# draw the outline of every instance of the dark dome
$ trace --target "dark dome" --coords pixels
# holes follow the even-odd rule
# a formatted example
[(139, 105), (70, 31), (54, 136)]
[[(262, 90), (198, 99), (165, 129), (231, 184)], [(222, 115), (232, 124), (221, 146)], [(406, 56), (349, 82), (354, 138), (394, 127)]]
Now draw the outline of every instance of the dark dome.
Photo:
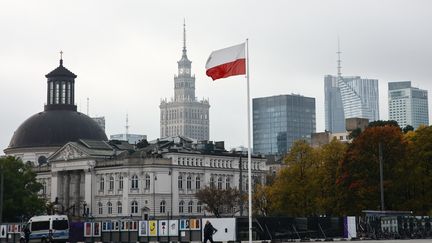
[(68, 142), (82, 139), (107, 140), (106, 134), (96, 122), (86, 115), (76, 111), (68, 110), (48, 110), (35, 114), (22, 123), (15, 132), (9, 144), (9, 149), (16, 148), (31, 147), (62, 146)]

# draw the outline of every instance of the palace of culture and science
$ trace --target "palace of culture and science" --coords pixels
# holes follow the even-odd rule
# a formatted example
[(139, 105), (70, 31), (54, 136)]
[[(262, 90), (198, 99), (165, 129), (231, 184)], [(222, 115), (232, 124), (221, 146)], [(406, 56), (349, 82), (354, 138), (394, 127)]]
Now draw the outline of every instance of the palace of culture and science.
[(187, 58), (186, 41), (186, 30), (184, 24), (183, 35), (183, 45), (182, 56), (178, 63), (178, 73), (174, 78), (174, 98), (169, 101), (166, 99), (162, 99), (160, 106), (160, 137), (182, 136), (198, 140), (209, 140), (209, 110), (210, 106), (208, 100), (205, 99), (198, 101), (195, 96), (195, 75), (191, 75), (191, 61)]

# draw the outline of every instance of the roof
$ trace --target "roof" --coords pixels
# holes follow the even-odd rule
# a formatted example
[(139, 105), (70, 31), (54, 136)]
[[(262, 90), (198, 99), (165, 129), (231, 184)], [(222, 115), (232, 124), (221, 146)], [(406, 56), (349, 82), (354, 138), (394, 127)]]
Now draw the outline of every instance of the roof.
[(60, 66), (55, 69), (46, 75), (45, 76), (46, 78), (57, 77), (68, 77), (75, 78), (78, 76), (76, 75), (63, 66), (63, 60), (60, 60)]

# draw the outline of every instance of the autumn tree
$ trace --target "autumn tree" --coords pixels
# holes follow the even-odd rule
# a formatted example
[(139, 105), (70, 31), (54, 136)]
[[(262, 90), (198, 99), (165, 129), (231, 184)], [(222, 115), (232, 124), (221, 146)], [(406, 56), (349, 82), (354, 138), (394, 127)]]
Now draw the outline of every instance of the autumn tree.
[(286, 167), (280, 170), (270, 190), (271, 206), (271, 210), (276, 214), (280, 214), (292, 216), (303, 216), (316, 215), (317, 213), (314, 197), (316, 197), (318, 182), (313, 176), (317, 171), (318, 167), (317, 157), (315, 151), (306, 141), (300, 140), (293, 144), (289, 153), (285, 159)]
[(16, 159), (13, 157), (0, 158), (0, 168), (4, 177), (3, 196), (3, 222), (16, 222), (21, 220), (21, 217), (28, 218), (36, 214), (43, 213), (45, 210), (45, 200), (38, 198), (38, 192), (42, 189), (42, 185), (36, 181), (36, 174), (31, 169), (31, 165), (25, 164), (20, 160)]
[(253, 210), (253, 214), (256, 215), (267, 216), (269, 215), (271, 211), (270, 202), (270, 187), (266, 185), (256, 184), (252, 195), (253, 196), (252, 200)]
[(388, 123), (380, 122), (365, 129), (351, 144), (348, 149), (342, 164), (342, 168), (338, 184), (346, 190), (347, 194), (343, 199), (343, 203), (342, 207), (345, 214), (360, 214), (362, 210), (369, 209), (380, 209), (380, 191), (379, 156), (379, 143), (382, 148), (383, 161), (384, 181), (386, 209), (393, 209), (397, 208), (398, 201), (397, 194), (400, 193), (397, 186), (395, 186), (395, 181), (401, 179), (398, 178), (397, 167), (405, 158), (407, 150), (407, 146), (405, 142), (400, 128), (391, 122)]
[(213, 213), (216, 217), (220, 217), (224, 214), (228, 214), (235, 215), (235, 210), (239, 205), (242, 199), (238, 190), (234, 188), (220, 189), (213, 187), (205, 187), (197, 192), (195, 194), (199, 201), (205, 204), (205, 208), (208, 212)]

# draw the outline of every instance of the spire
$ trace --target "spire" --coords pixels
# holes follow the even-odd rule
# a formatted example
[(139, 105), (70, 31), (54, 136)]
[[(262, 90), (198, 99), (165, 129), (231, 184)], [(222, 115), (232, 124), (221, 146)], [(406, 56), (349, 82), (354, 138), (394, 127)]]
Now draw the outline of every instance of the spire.
[(61, 49), (60, 54), (60, 66), (63, 66), (63, 59), (62, 58), (63, 52)]
[(337, 68), (338, 74), (337, 72), (339, 78), (340, 76), (341, 78), (342, 73), (341, 75), (341, 60), (340, 55), (342, 52), (340, 50), (340, 44), (339, 35), (338, 37), (338, 52), (337, 50), (338, 57), (337, 64), (338, 64)]
[(184, 17), (183, 32), (183, 55), (186, 56), (186, 28), (185, 19)]

